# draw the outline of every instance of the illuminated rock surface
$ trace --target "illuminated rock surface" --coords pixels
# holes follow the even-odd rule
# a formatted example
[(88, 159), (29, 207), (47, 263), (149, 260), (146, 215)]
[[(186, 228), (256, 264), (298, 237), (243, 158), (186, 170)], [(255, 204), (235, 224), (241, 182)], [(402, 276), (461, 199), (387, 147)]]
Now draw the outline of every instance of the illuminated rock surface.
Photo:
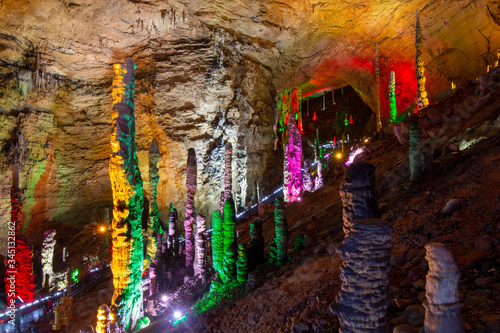
[(197, 187), (197, 169), (196, 154), (194, 148), (189, 148), (188, 153), (186, 171), (186, 185), (187, 191), (186, 205), (184, 225), (185, 235), (185, 245), (186, 267), (192, 267), (194, 262), (195, 250), (193, 227), (196, 219), (196, 216), (194, 204), (194, 199)]

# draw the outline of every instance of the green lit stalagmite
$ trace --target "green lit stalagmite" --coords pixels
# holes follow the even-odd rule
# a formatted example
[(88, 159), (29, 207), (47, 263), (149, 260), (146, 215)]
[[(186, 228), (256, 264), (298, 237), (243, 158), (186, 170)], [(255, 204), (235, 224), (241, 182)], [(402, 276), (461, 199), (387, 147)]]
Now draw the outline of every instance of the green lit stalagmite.
[(223, 263), (223, 267), (221, 276), (224, 282), (227, 282), (235, 279), (236, 275), (236, 261), (237, 253), (235, 231), (235, 226), (236, 222), (235, 215), (235, 208), (233, 199), (231, 194), (226, 200), (224, 207), (224, 219), (223, 230), (224, 234), (223, 245), (224, 256)]
[(277, 265), (281, 266), (285, 264), (287, 260), (287, 239), (288, 233), (287, 224), (285, 216), (285, 209), (282, 197), (278, 197), (275, 202), (275, 223), (276, 237)]
[(248, 276), (248, 268), (247, 255), (247, 251), (246, 247), (243, 243), (239, 243), (238, 246), (238, 257), (236, 262), (237, 274), (237, 279), (238, 283), (242, 283), (246, 281)]
[(136, 154), (135, 133), (134, 104), (133, 98), (135, 85), (134, 73), (135, 65), (131, 59), (127, 59), (126, 64), (114, 64), (113, 96), (111, 150), (109, 169), (114, 204), (112, 226), (113, 254), (111, 265), (113, 276), (114, 293), (112, 299), (112, 303), (116, 308), (116, 318), (112, 318), (123, 331), (132, 328), (139, 317), (142, 301), (141, 279), (143, 268), (143, 240), (141, 219), (143, 210), (143, 187)]
[(221, 273), (222, 266), (224, 254), (224, 237), (223, 222), (220, 211), (214, 211), (213, 215), (212, 224), (212, 250), (213, 266), (215, 271)]

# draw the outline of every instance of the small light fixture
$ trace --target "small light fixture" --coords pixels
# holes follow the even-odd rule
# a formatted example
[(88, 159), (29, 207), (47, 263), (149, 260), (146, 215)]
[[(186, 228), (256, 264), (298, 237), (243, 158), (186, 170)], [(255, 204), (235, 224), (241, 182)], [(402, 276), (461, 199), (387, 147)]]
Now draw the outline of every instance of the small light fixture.
[(101, 232), (105, 232), (106, 230), (107, 229), (103, 226), (101, 226), (100, 229)]
[(167, 295), (162, 295), (161, 300), (163, 302), (167, 302), (168, 298)]
[(182, 313), (180, 311), (176, 310), (175, 312), (174, 310), (174, 318), (176, 319), (180, 319), (182, 317)]

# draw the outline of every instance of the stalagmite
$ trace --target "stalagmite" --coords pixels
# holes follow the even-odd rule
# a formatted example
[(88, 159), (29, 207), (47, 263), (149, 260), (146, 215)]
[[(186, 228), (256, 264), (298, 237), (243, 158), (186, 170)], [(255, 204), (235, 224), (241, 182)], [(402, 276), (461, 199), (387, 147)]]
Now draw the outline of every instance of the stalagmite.
[(334, 311), (339, 318), (340, 326), (340, 332), (387, 332), (386, 311), (389, 305), (388, 291), (389, 282), (388, 275), (390, 269), (391, 235), (392, 228), (390, 224), (382, 220), (374, 219), (358, 220), (351, 224), (350, 231), (346, 236), (341, 246), (336, 251), (343, 261), (341, 268), (341, 275), (342, 287), (336, 298), (336, 305)]
[(379, 93), (380, 89), (379, 82), (380, 82), (379, 77), (379, 68), (378, 47), (378, 43), (376, 43), (376, 55), (375, 60), (376, 80), (376, 100), (377, 110), (376, 118), (377, 124), (377, 131), (380, 131), (382, 128), (381, 118), (380, 105), (380, 97)]
[(426, 300), (423, 304), (425, 311), (425, 315), (424, 328), (426, 333), (439, 333), (443, 332), (452, 333), (459, 333), (464, 332), (462, 318), (460, 314), (463, 304), (459, 303), (459, 297), (457, 289), (460, 278), (460, 272), (456, 260), (449, 250), (442, 243), (430, 243), (425, 246), (427, 252), (426, 257), (429, 268), (426, 278)]
[(194, 148), (190, 148), (188, 151), (188, 157), (186, 169), (186, 183), (187, 189), (186, 210), (184, 223), (185, 233), (185, 243), (186, 263), (186, 267), (192, 267), (194, 259), (194, 245), (193, 224), (195, 220), (194, 202), (194, 198), (196, 190), (197, 184), (197, 169), (196, 156)]
[(303, 183), (304, 191), (311, 192), (314, 190), (314, 184), (311, 176), (310, 165), (310, 161), (307, 159), (305, 159), (304, 162), (303, 181)]
[(43, 276), (42, 279), (42, 286), (45, 286), (47, 282), (50, 289), (51, 290), (54, 286), (53, 258), (56, 241), (54, 238), (56, 234), (56, 230), (48, 230), (44, 232), (44, 238), (41, 251), (41, 259)]
[(170, 252), (173, 256), (177, 256), (179, 254), (178, 223), (178, 215), (177, 211), (173, 206), (171, 202), (171, 207), (169, 217), (168, 237), (167, 246)]
[(226, 142), (225, 146), (224, 157), (224, 191), (221, 195), (220, 208), (221, 214), (224, 215), (224, 206), (225, 202), (232, 194), (232, 146), (230, 142)]
[(418, 9), (416, 12), (416, 40), (415, 44), (416, 50), (416, 66), (417, 88), (417, 98), (423, 107), (428, 106), (429, 102), (427, 98), (427, 93), (425, 90), (425, 85), (426, 79), (424, 74), (425, 68), (424, 69), (423, 48), (423, 37), (418, 14)]
[(237, 275), (237, 279), (238, 283), (242, 283), (246, 281), (248, 277), (248, 267), (247, 254), (247, 250), (246, 246), (242, 243), (238, 243), (238, 257), (236, 263)]
[(390, 122), (396, 122), (397, 112), (395, 89), (396, 82), (395, 81), (395, 72), (391, 71), (390, 75), (389, 86), (389, 92), (390, 112)]
[(125, 64), (114, 64), (115, 76), (113, 80), (113, 102), (112, 117), (111, 154), (109, 164), (109, 171), (112, 188), (114, 204), (112, 226), (113, 254), (111, 264), (113, 275), (114, 292), (111, 304), (116, 306), (117, 310), (115, 321), (122, 330), (131, 329), (139, 317), (142, 303), (142, 292), (141, 288), (143, 265), (143, 240), (141, 219), (143, 210), (143, 188), (136, 154), (135, 133), (134, 102), (133, 98), (135, 85), (134, 73), (135, 65), (131, 59), (127, 59)]
[(299, 199), (303, 189), (301, 165), (302, 150), (301, 137), (300, 132), (295, 124), (294, 117), (290, 115), (289, 120), (287, 138), (284, 151), (285, 154), (284, 159), (284, 202), (295, 202)]
[(315, 187), (314, 185), (315, 191), (323, 186), (323, 181), (322, 168), (323, 166), (322, 161), (323, 160), (319, 159), (317, 161), (317, 173), (315, 183)]
[(110, 333), (110, 323), (109, 319), (110, 313), (109, 307), (105, 304), (102, 304), (99, 308), (98, 310), (97, 317), (96, 329), (96, 333)]
[(409, 152), (410, 170), (411, 174), (409, 179), (413, 182), (420, 180), (422, 169), (422, 153), (419, 147), (420, 142), (419, 131), (419, 126), (418, 121), (412, 121), (410, 125), (409, 134), (410, 132), (410, 148)]
[[(144, 260), (144, 269), (148, 269), (155, 260), (158, 246), (156, 239), (156, 235), (161, 231), (157, 203), (157, 188), (159, 180), (158, 169), (157, 165), (160, 157), (159, 148), (156, 139), (153, 139), (149, 151), (149, 176), (151, 195), (149, 217), (147, 235), (148, 235), (148, 239), (146, 256)], [(151, 272), (154, 276), (154, 268), (152, 268), (153, 272)]]
[(343, 180), (340, 186), (340, 194), (343, 205), (343, 228), (346, 235), (350, 232), (352, 226), (355, 221), (371, 218), (378, 218), (379, 214), (375, 190), (375, 166), (368, 162), (364, 161), (358, 161), (350, 165), (347, 169)]
[(224, 237), (223, 220), (220, 211), (214, 211), (213, 215), (212, 224), (212, 256), (213, 266), (215, 271), (221, 273), (222, 266), (224, 255)]
[(276, 264), (279, 266), (286, 264), (287, 260), (287, 250), (288, 232), (288, 228), (285, 216), (285, 209), (283, 201), (281, 197), (277, 197), (275, 203), (275, 224), (276, 240), (277, 260)]
[(254, 263), (253, 267), (261, 264), (265, 262), (264, 253), (264, 241), (263, 232), (262, 228), (263, 224), (262, 220), (257, 219), (250, 224), (250, 232), (251, 238), (250, 242), (251, 256), (250, 260)]
[(235, 216), (235, 208), (233, 200), (231, 194), (226, 200), (224, 207), (224, 220), (223, 229), (224, 233), (223, 246), (224, 255), (223, 262), (223, 267), (221, 276), (224, 282), (227, 282), (236, 279), (236, 262), (237, 250), (235, 230), (236, 221)]
[(198, 214), (196, 218), (196, 224), (197, 230), (196, 228), (195, 247), (195, 256), (194, 271), (195, 275), (205, 276), (207, 270), (206, 265), (206, 251), (207, 253), (206, 244), (206, 231), (207, 227), (206, 223), (206, 219), (203, 215)]

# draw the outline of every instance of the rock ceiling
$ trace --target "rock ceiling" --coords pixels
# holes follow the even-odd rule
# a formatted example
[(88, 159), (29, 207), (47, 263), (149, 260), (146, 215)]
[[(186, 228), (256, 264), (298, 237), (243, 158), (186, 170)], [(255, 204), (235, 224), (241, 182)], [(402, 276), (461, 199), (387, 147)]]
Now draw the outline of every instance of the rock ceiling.
[(485, 73), (488, 65), (494, 66), (500, 46), (500, 0), (466, 1), (396, 1), (380, 0), (316, 1), (306, 0), (258, 1), (187, 0), (183, 1), (135, 0), (2, 0), (0, 4), (0, 104), (5, 110), (0, 115), (0, 138), (2, 142), (0, 215), (8, 216), (8, 190), (10, 182), (10, 133), (16, 128), (23, 128), (29, 144), (24, 173), (26, 229), (33, 239), (54, 220), (79, 225), (88, 223), (97, 208), (108, 207), (112, 201), (107, 167), (109, 152), (112, 64), (131, 56), (138, 65), (136, 103), (138, 156), (143, 177), (147, 184), (147, 150), (152, 139), (157, 137), (162, 155), (159, 192), (160, 210), (167, 210), (170, 201), (181, 208), (185, 203), (185, 166), (188, 147), (196, 148), (199, 167), (199, 190), (196, 201), (199, 211), (208, 216), (217, 207), (222, 177), (222, 142), (229, 139), (235, 147), (234, 171), (236, 200), (242, 207), (255, 179), (272, 187), (279, 176), (277, 171), (263, 179), (263, 172), (272, 168), (273, 114), (277, 92), (301, 84), (303, 95), (351, 84), (370, 107), (374, 108), (376, 92), (373, 88), (375, 43), (378, 43), (381, 68), (382, 95), (390, 71), (395, 69), (402, 96), (413, 96), (415, 11), (419, 9), (424, 38), (427, 88), (431, 96), (448, 89), (452, 81), (459, 84)]

